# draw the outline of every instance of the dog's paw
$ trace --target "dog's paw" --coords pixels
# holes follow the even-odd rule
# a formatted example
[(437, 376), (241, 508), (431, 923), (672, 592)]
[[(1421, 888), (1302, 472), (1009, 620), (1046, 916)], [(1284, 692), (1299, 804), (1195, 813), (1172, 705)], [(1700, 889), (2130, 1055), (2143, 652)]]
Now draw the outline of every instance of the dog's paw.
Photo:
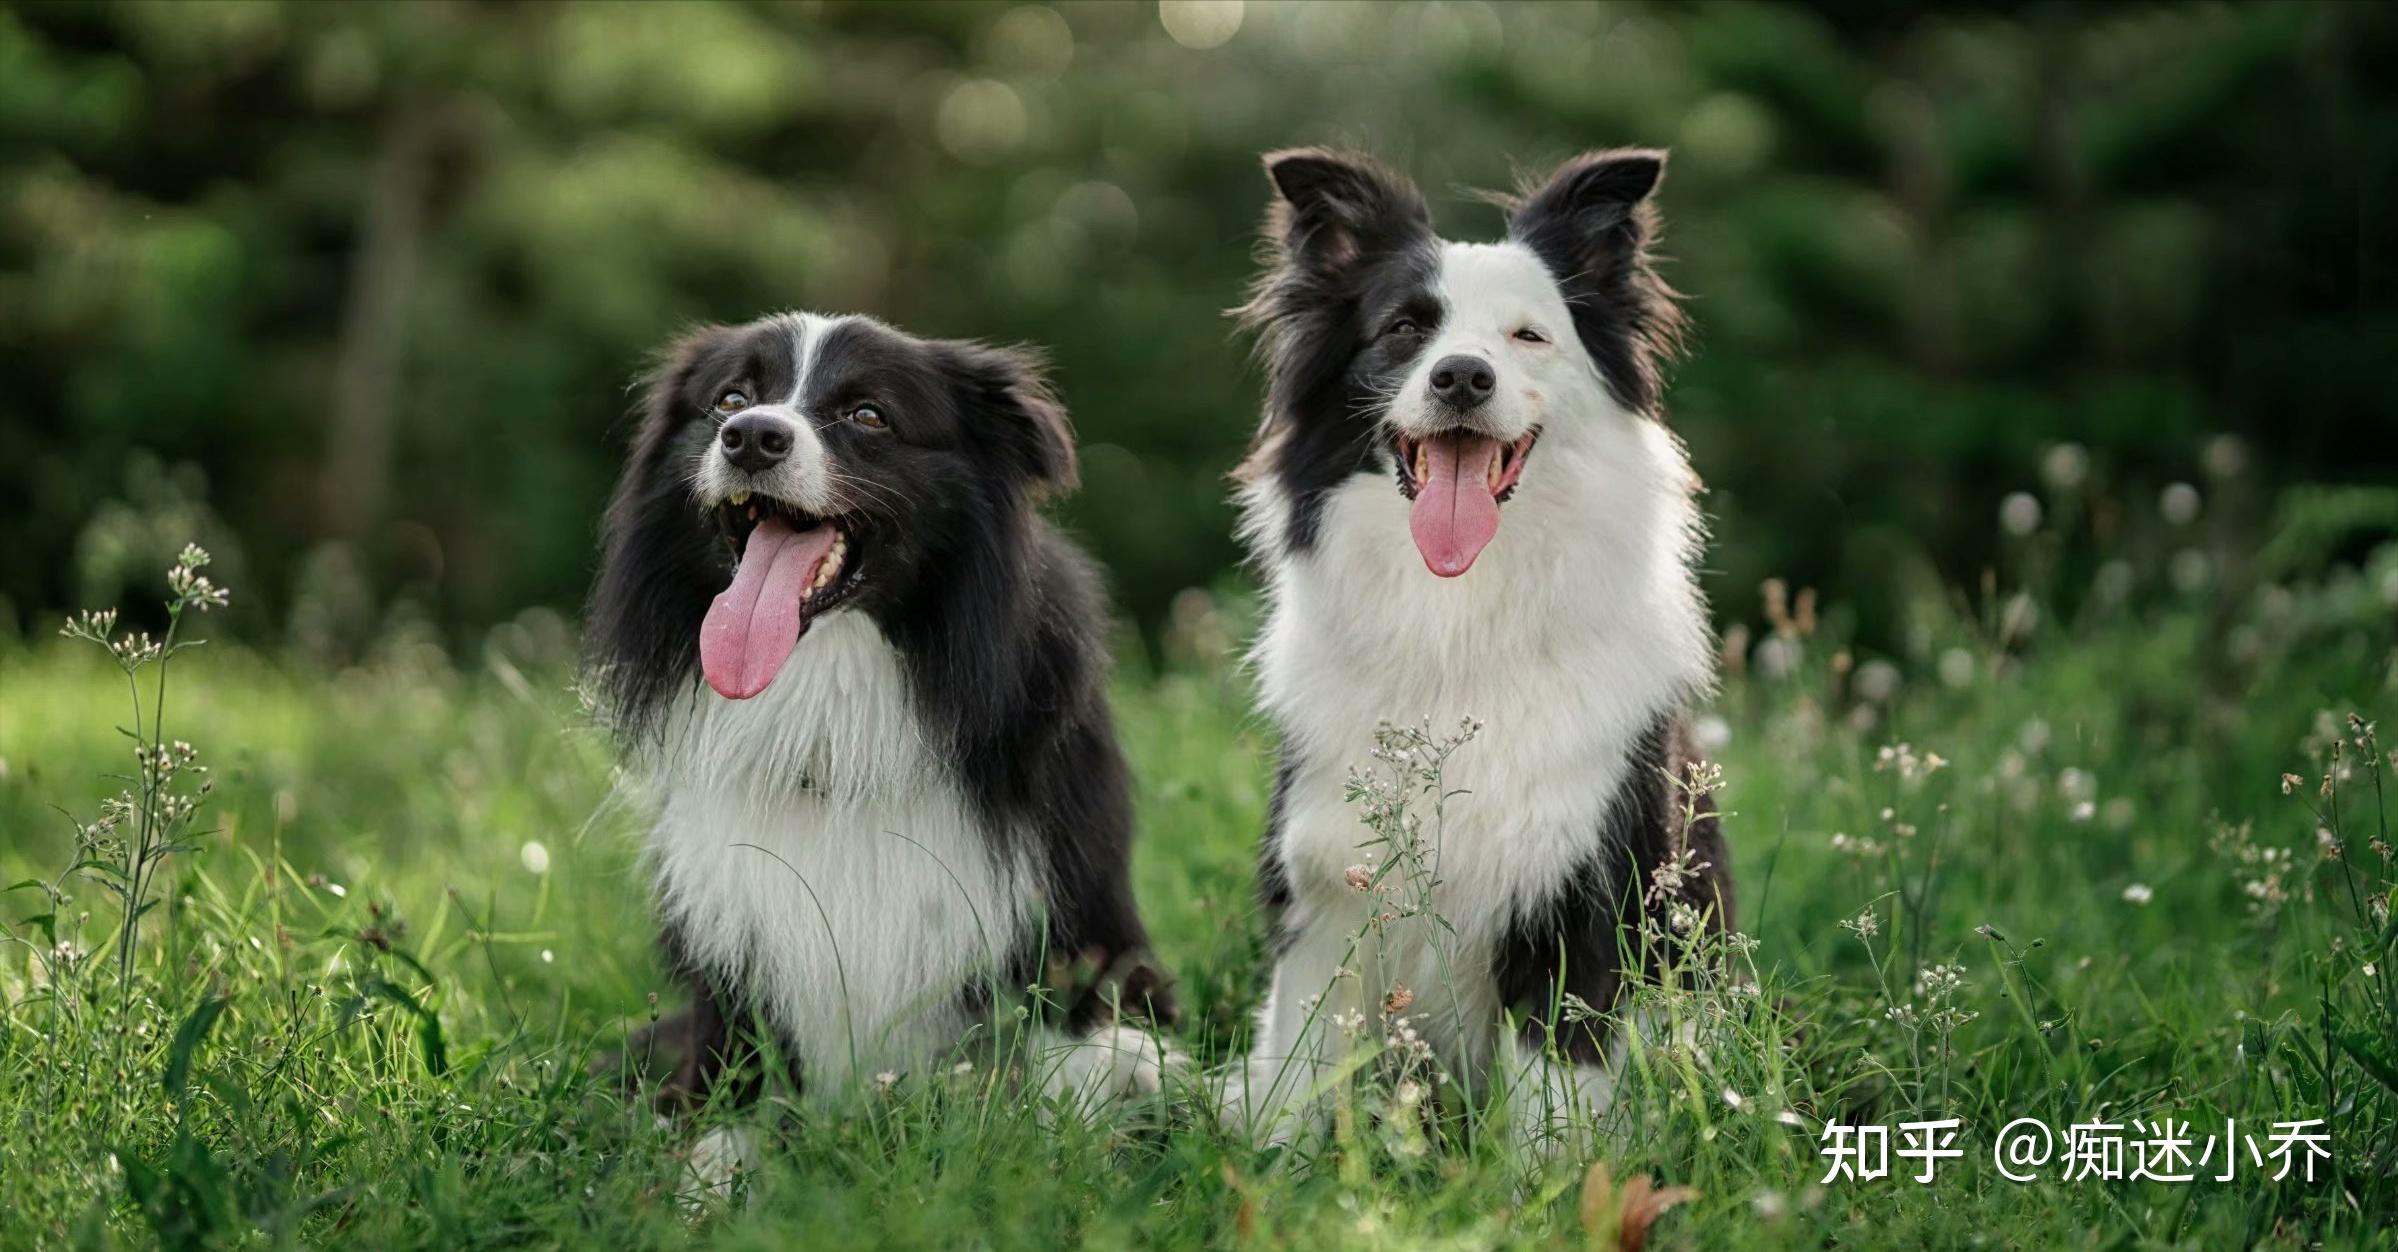
[(744, 1127), (718, 1127), (701, 1136), (684, 1155), (683, 1173), (675, 1194), (689, 1216), (730, 1207), (741, 1197), (743, 1180), (758, 1164), (758, 1141), (755, 1131)]
[(1059, 1039), (1043, 1050), (1038, 1059), (1044, 1072), (1043, 1091), (1056, 1102), (1084, 1111), (1119, 1101), (1159, 1093), (1170, 1077), (1187, 1067), (1187, 1060), (1144, 1029), (1119, 1023), (1100, 1028), (1076, 1039)]

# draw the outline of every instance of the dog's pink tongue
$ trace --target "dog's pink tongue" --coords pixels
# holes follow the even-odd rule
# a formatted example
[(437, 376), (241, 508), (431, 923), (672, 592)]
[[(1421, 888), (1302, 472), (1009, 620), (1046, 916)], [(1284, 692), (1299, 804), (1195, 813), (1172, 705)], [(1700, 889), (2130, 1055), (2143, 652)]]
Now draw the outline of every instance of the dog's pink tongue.
[(703, 671), (710, 686), (726, 698), (752, 698), (768, 686), (793, 650), (803, 627), (801, 605), (813, 573), (836, 539), (836, 529), (829, 523), (800, 534), (775, 518), (762, 519), (749, 534), (733, 583), (713, 601), (702, 624), (700, 646)]
[(1429, 569), (1439, 577), (1455, 577), (1466, 572), (1497, 532), (1500, 506), (1488, 485), (1487, 470), (1497, 447), (1496, 440), (1480, 435), (1448, 434), (1425, 440), (1427, 470), (1411, 507), (1410, 532)]

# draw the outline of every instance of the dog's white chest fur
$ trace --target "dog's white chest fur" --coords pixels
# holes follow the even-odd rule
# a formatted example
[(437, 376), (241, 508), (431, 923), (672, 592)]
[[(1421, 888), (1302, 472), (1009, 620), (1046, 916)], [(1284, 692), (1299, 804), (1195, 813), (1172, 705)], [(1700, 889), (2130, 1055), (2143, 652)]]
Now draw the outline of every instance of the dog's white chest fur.
[(1366, 832), (1343, 792), (1348, 767), (1364, 763), (1378, 723), (1429, 720), (1437, 736), (1470, 716), (1485, 724), (1480, 736), (1451, 757), (1444, 782), (1456, 795), (1445, 805), (1443, 887), (1453, 924), (1484, 923), (1558, 885), (1588, 852), (1634, 746), (1662, 713), (1705, 689), (1711, 644), (1687, 560), (1698, 533), (1686, 466), (1672, 436), (1656, 423), (1626, 421), (1545, 437), (1495, 539), (1469, 574), (1444, 580), (1428, 572), (1408, 536), (1406, 500), (1385, 479), (1354, 477), (1327, 498), (1315, 550), (1280, 563), (1273, 578), (1273, 611), (1256, 653), (1264, 699), (1302, 767), (1289, 795), (1282, 853), (1303, 901), (1319, 890), (1335, 900)]
[[(1549, 899), (1598, 848), (1602, 823), (1639, 740), (1665, 711), (1705, 690), (1712, 648), (1688, 561), (1699, 534), (1687, 465), (1673, 436), (1658, 424), (1608, 415), (1544, 437), (1495, 539), (1468, 574), (1452, 580), (1431, 575), (1409, 538), (1407, 503), (1386, 478), (1353, 477), (1325, 499), (1314, 549), (1274, 563), (1271, 613), (1255, 652), (1264, 703), (1285, 736), (1292, 775), (1276, 847), (1292, 890), (1293, 960), (1328, 976), (1365, 919), (1365, 900), (1343, 878), (1375, 837), (1345, 793), (1349, 768), (1365, 765), (1379, 723), (1429, 721), (1434, 736), (1452, 734), (1465, 717), (1483, 722), (1480, 735), (1449, 758), (1442, 784), (1451, 793), (1436, 827), (1427, 800), (1416, 799), (1428, 843), (1438, 839), (1436, 909), (1456, 933), (1446, 955), (1400, 927), (1347, 962), (1372, 982), (1407, 981), (1431, 1016), (1425, 1031), (1459, 1063), (1478, 1063), (1488, 1041), (1474, 1029), (1490, 1018), (1489, 955), (1519, 911)], [(1287, 504), (1262, 489), (1250, 497), (1250, 520), (1272, 548)], [(1368, 1002), (1390, 990), (1378, 984), (1356, 988)]]
[(864, 614), (838, 613), (814, 624), (770, 687), (754, 699), (735, 702), (696, 688), (672, 712), (649, 781), (659, 811), (650, 846), (663, 907), (704, 967), (746, 989), (800, 1054), (810, 1091), (832, 1091), (850, 1078), (919, 1067), (953, 1045), (972, 1019), (962, 993), (999, 964), (1027, 924), (1029, 869), (1002, 856), (914, 715), (898, 656)]

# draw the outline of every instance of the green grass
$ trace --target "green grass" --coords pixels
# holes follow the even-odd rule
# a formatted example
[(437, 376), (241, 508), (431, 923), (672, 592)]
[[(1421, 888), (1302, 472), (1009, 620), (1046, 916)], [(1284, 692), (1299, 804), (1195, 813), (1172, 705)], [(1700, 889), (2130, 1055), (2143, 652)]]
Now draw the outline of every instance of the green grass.
[[(117, 898), (72, 863), (75, 816), (88, 822), (127, 767), (125, 680), (92, 647), (61, 642), (0, 651), (0, 879), (59, 881), (70, 898), (53, 909), (38, 886), (1, 896), (0, 1246), (625, 1246), (701, 1242), (760, 1247), (1612, 1247), (1607, 1220), (1586, 1216), (1586, 1159), (1526, 1167), (1443, 1121), (1429, 1144), (1368, 1121), (1308, 1161), (1253, 1149), (1170, 1107), (1108, 1124), (1046, 1126), (984, 1070), (914, 1085), (850, 1111), (808, 1113), (739, 1206), (688, 1216), (676, 1198), (688, 1128), (665, 1128), (583, 1076), (585, 1061), (673, 1000), (654, 960), (633, 815), (612, 801), (608, 746), (587, 727), (560, 666), (529, 659), (504, 631), (474, 659), (403, 645), (336, 675), (218, 646), (176, 658), (166, 737), (192, 739), (216, 772), (194, 850), (166, 859), (128, 988), (117, 972)], [(2346, 746), (2336, 798), (2346, 862), (2325, 860), (2316, 834), (2330, 742), (2398, 704), (2387, 550), (2374, 566), (2255, 596), (1975, 622), (1923, 601), (1895, 697), (1869, 700), (1833, 626), (1786, 641), (1787, 673), (1733, 672), (1718, 703), (1742, 927), (1758, 944), (1734, 977), (1660, 999), (1698, 1028), (1697, 1047), (1644, 1048), (1601, 1142), (1612, 1175), (1698, 1190), (1652, 1230), (1657, 1246), (2382, 1247), (2398, 1197), (2397, 1023), (2377, 789), (2391, 764)], [(1161, 954), (1181, 979), (1187, 1046), (1212, 1061), (1234, 1046), (1261, 989), (1261, 933), (1249, 881), (1272, 747), (1231, 665), (1193, 663), (1119, 682), (1118, 713), (1140, 782), (1139, 890)], [(1991, 1166), (1990, 1133), (2011, 1118), (2127, 1122), (2170, 1114), (2199, 1128), (2326, 1116), (2336, 1137), (2315, 1183), (2011, 1182)], [(1935, 1182), (1822, 1183), (1821, 1124), (1961, 1116), (1965, 1151)], [(2243, 885), (2265, 872), (2215, 836), (2246, 824), (2254, 845), (2296, 850), (2276, 881), (2290, 898), (2260, 910)], [(1893, 1006), (1935, 1007), (1921, 971), (1961, 966), (1954, 1036), (1892, 1019)], [(1949, 763), (1910, 782), (1877, 755), (1898, 741)], [(1840, 924), (1874, 911), (1871, 942)]]

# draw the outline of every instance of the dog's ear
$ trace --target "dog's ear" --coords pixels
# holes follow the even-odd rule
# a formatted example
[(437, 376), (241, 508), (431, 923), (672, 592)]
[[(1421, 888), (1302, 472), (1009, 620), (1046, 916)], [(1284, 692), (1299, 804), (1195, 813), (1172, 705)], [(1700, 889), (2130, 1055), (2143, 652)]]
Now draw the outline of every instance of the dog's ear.
[(1046, 379), (1046, 360), (1038, 350), (1027, 346), (997, 347), (969, 342), (948, 344), (965, 411), (964, 419), (995, 451), (1023, 474), (1037, 498), (1066, 493), (1076, 485), (1078, 468), (1073, 432), (1067, 412)]
[(1429, 215), (1424, 200), (1413, 183), (1364, 156), (1309, 147), (1275, 152), (1264, 157), (1265, 167), (1276, 193), (1264, 230), (1265, 243), (1281, 261), (1325, 276), (1345, 272), (1361, 257), (1393, 249), (1430, 235)]
[(720, 325), (703, 325), (686, 329), (657, 353), (650, 367), (637, 383), (643, 396), (638, 412), (639, 426), (633, 435), (637, 444), (673, 431), (688, 414), (686, 393), (695, 373), (730, 342), (730, 329)]
[(1620, 149), (1586, 153), (1565, 162), (1542, 181), (1528, 189), (1515, 204), (1510, 219), (1510, 236), (1544, 254), (1570, 255), (1593, 263), (1618, 259), (1638, 248), (1653, 228), (1653, 217), (1644, 206), (1663, 176), (1667, 153), (1653, 149)]
[(1661, 387), (1659, 361), (1680, 351), (1684, 324), (1673, 290), (1654, 273), (1647, 250), (1658, 230), (1652, 195), (1663, 177), (1667, 154), (1654, 148), (1592, 151), (1566, 161), (1545, 178), (1528, 182), (1515, 197), (1493, 197), (1510, 210), (1509, 237), (1533, 251), (1553, 273), (1571, 307), (1577, 332), (1621, 404), (1635, 411), (1656, 412)]
[(1358, 276), (1372, 258), (1431, 243), (1432, 232), (1426, 203), (1412, 182), (1361, 155), (1308, 147), (1267, 153), (1263, 163), (1275, 193), (1265, 219), (1259, 253), (1261, 268), (1245, 303), (1228, 311), (1256, 335), (1255, 353), (1269, 374), (1267, 415), (1235, 477), (1247, 480), (1261, 473), (1294, 413), (1315, 403), (1336, 378), (1305, 363), (1316, 354), (1300, 345), (1326, 345), (1331, 351), (1354, 342), (1353, 316)]
[(585, 654), (607, 720), (622, 734), (646, 727), (688, 676), (696, 654), (691, 644), (708, 601), (722, 586), (704, 586), (710, 534), (694, 525), (687, 467), (672, 462), (690, 456), (691, 423), (701, 417), (691, 392), (697, 374), (723, 359), (738, 343), (730, 327), (704, 326), (686, 331), (657, 353), (650, 368), (633, 385), (639, 395), (623, 424), (630, 426), (630, 452), (603, 520), (603, 559), (586, 618)]

